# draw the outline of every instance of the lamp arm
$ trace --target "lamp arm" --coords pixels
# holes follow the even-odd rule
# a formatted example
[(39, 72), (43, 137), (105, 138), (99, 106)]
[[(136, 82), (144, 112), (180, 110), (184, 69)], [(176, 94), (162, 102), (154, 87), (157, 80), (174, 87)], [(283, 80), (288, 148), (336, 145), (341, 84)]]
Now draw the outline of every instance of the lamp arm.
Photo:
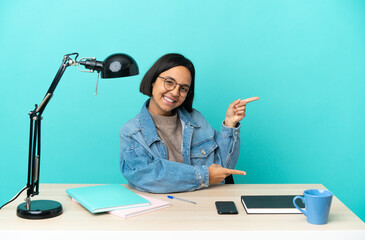
[[(45, 108), (52, 97), (53, 93), (64, 73), (67, 67), (72, 65), (76, 65), (76, 60), (78, 56), (78, 53), (72, 53), (64, 56), (62, 63), (52, 83), (40, 105), (35, 105), (35, 109), (29, 113), (30, 117), (30, 126), (29, 149), (28, 170), (27, 189), (27, 209), (30, 209), (30, 197), (39, 194), (39, 183), (40, 157), (41, 135), (41, 126), (42, 114)], [(73, 55), (76, 55), (74, 60), (69, 57)]]
[[(63, 59), (62, 63), (56, 75), (47, 92), (44, 98), (41, 103), (36, 110), (36, 111), (40, 117), (41, 116), (46, 106), (53, 95), (53, 93), (63, 75), (67, 67), (76, 63), (77, 63), (76, 60), (79, 54), (77, 53), (72, 53), (70, 54), (66, 54)], [(76, 54), (75, 59), (69, 57)]]

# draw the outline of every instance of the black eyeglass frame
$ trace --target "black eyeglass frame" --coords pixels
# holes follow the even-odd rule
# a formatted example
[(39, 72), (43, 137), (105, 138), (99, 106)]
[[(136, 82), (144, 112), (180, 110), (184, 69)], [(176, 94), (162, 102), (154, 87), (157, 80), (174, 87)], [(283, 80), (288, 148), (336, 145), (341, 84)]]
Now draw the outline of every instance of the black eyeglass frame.
[[(192, 91), (190, 90), (190, 86), (177, 83), (175, 79), (168, 77), (170, 78), (161, 77), (163, 76), (158, 76), (158, 78), (160, 78), (164, 80), (164, 88), (169, 91), (171, 91), (175, 89), (177, 85), (181, 85), (179, 86), (185, 87), (189, 87), (189, 89), (187, 93), (186, 92), (186, 96), (182, 96), (181, 91), (181, 87), (179, 89), (179, 95), (184, 98), (186, 98)], [(167, 89), (165, 85), (165, 84), (167, 80), (171, 80), (175, 82), (175, 84), (173, 88), (171, 89)]]

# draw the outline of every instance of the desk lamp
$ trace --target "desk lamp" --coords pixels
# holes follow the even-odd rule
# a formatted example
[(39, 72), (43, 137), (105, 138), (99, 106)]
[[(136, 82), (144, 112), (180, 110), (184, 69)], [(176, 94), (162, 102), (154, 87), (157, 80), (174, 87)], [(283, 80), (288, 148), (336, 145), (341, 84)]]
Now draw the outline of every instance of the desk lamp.
[[(39, 106), (36, 104), (34, 110), (29, 113), (30, 119), (29, 155), (28, 164), (28, 175), (27, 184), (24, 190), (27, 189), (27, 196), (24, 203), (17, 206), (17, 216), (28, 219), (42, 219), (55, 217), (62, 214), (62, 206), (59, 202), (51, 200), (31, 200), (31, 198), (39, 194), (40, 153), (41, 139), (41, 126), (42, 114), (46, 106), (52, 97), (55, 89), (67, 67), (72, 66), (77, 66), (78, 69), (83, 72), (97, 72), (97, 83), (98, 85), (99, 74), (101, 71), (101, 78), (113, 78), (133, 76), (139, 74), (138, 66), (133, 58), (125, 54), (114, 54), (106, 58), (103, 62), (98, 61), (94, 58), (82, 58), (77, 62), (78, 53), (72, 53), (64, 56), (62, 63), (48, 91)], [(78, 65), (83, 65), (87, 70), (81, 70)], [(97, 85), (96, 87), (95, 95), (97, 92)]]

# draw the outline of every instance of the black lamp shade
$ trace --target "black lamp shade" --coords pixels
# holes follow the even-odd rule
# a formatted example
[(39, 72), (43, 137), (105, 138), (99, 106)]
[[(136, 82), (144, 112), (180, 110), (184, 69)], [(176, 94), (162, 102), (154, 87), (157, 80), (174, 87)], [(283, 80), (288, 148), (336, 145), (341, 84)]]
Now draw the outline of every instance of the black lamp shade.
[(103, 63), (103, 69), (101, 72), (101, 77), (104, 78), (114, 78), (131, 76), (138, 75), (139, 71), (138, 66), (135, 60), (130, 56), (126, 54), (113, 54), (106, 58)]

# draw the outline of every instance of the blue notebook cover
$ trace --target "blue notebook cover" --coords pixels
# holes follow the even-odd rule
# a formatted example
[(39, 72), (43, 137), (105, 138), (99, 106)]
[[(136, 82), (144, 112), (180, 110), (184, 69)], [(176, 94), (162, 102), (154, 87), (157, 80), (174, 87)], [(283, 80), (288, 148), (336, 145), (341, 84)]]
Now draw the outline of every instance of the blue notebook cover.
[(97, 213), (104, 212), (121, 209), (136, 207), (146, 206), (151, 205), (149, 201), (123, 186), (119, 184), (109, 184), (107, 185), (101, 185), (85, 187), (75, 188), (66, 189), (66, 193), (76, 200), (92, 213)]

